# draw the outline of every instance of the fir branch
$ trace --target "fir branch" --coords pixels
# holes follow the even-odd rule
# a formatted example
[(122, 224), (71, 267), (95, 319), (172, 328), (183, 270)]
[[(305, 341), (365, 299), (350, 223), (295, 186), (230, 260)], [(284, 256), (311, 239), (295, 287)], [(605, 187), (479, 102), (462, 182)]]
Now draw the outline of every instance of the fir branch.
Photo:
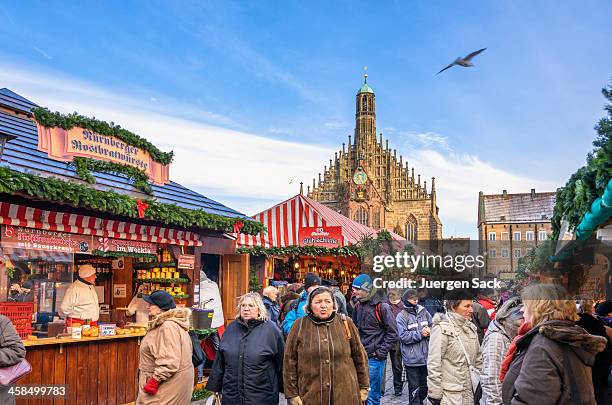
[(83, 180), (91, 184), (95, 184), (97, 179), (89, 172), (92, 171), (104, 173), (120, 174), (124, 175), (133, 182), (134, 187), (147, 194), (151, 195), (153, 192), (148, 176), (145, 172), (134, 167), (113, 162), (97, 160), (95, 159), (80, 157), (74, 157), (73, 162), (77, 176)]

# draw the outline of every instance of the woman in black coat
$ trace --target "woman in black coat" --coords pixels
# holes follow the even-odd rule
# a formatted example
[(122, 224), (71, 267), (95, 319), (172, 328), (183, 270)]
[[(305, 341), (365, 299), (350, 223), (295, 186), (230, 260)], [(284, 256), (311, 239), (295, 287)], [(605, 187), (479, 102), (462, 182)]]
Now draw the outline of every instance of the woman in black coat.
[(221, 340), (220, 344), (206, 388), (210, 391), (220, 393), (222, 405), (277, 405), (279, 401), (279, 394), (282, 390), (282, 365), (284, 353), (284, 341), (280, 329), (272, 322), (267, 319), (267, 311), (260, 296), (256, 293), (247, 293), (240, 298), (238, 306), (236, 320), (229, 324)]

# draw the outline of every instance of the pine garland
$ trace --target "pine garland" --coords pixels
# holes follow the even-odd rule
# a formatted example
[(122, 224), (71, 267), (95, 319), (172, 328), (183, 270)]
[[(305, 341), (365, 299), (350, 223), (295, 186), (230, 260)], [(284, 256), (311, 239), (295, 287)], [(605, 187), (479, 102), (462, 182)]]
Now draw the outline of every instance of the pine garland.
[(39, 107), (31, 109), (35, 118), (38, 123), (46, 127), (60, 127), (67, 130), (77, 127), (88, 129), (98, 134), (115, 137), (130, 145), (149, 152), (153, 160), (164, 165), (171, 163), (174, 155), (173, 152), (163, 152), (147, 140), (132, 132), (122, 128), (112, 122), (111, 123), (83, 116), (75, 112), (71, 114), (65, 115), (58, 112), (52, 112), (48, 109)]
[(108, 251), (106, 252), (99, 250), (92, 251), (92, 255), (103, 257), (116, 258), (126, 257), (141, 258), (149, 258), (156, 257), (156, 254), (151, 254), (131, 252), (120, 252)]
[(236, 249), (236, 253), (247, 253), (256, 256), (331, 256), (341, 257), (352, 256), (361, 257), (363, 253), (363, 249), (357, 245), (351, 245), (340, 247), (329, 248), (321, 246), (294, 246), (280, 247), (274, 247), (266, 248), (261, 246), (247, 247), (241, 247)]
[[(81, 184), (72, 183), (51, 177), (46, 178), (38, 175), (18, 172), (5, 167), (0, 167), (0, 193), (14, 194), (21, 193), (41, 200), (74, 206), (131, 218), (138, 218), (137, 199), (110, 190), (106, 191), (100, 191)], [(169, 225), (191, 228), (207, 229), (225, 232), (233, 232), (235, 222), (243, 222), (241, 233), (255, 235), (266, 230), (265, 226), (259, 222), (243, 218), (232, 218), (206, 212), (201, 209), (193, 210), (181, 207), (175, 204), (162, 203), (147, 199), (148, 208), (145, 212), (145, 218)]]
[(612, 84), (607, 87), (602, 89), (602, 93), (609, 102), (604, 108), (607, 113), (606, 117), (601, 118), (595, 128), (599, 135), (593, 143), (595, 149), (587, 155), (587, 164), (572, 174), (564, 187), (558, 188), (552, 221), (553, 239), (558, 240), (562, 220), (567, 220), (572, 230), (580, 223), (585, 213), (589, 210), (594, 200), (602, 195), (607, 184), (612, 175)]
[(122, 174), (132, 181), (134, 187), (147, 194), (151, 195), (153, 192), (148, 176), (145, 172), (134, 167), (113, 162), (97, 160), (95, 159), (80, 157), (74, 157), (73, 162), (77, 176), (83, 180), (91, 184), (95, 184), (96, 180), (90, 171), (105, 173)]

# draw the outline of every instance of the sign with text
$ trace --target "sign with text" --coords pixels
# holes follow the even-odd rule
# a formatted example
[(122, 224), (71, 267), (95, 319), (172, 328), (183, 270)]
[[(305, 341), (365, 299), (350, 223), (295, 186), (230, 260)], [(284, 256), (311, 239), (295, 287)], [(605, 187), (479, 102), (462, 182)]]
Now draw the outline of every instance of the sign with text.
[(76, 156), (108, 161), (137, 168), (145, 172), (152, 181), (158, 184), (165, 184), (169, 182), (169, 165), (164, 165), (152, 159), (149, 152), (130, 145), (112, 136), (101, 135), (87, 129), (76, 127), (68, 130), (58, 127), (48, 128), (37, 123), (38, 133), (38, 149), (47, 153), (50, 158), (61, 161), (70, 162)]
[(155, 243), (140, 241), (129, 240), (100, 237), (96, 237), (95, 240), (96, 249), (105, 252), (135, 253), (144, 254), (157, 254), (157, 247)]
[(340, 247), (344, 245), (344, 239), (342, 233), (342, 228), (338, 226), (333, 226), (329, 227), (305, 227), (300, 229), (298, 234), (300, 246), (309, 246)]
[(82, 235), (46, 230), (7, 225), (2, 227), (1, 241), (3, 247), (12, 248), (51, 251), (69, 253), (92, 253), (92, 235)]
[(176, 266), (180, 269), (186, 269), (193, 270), (195, 266), (195, 255), (179, 254), (177, 260), (178, 258), (178, 266)]
[(127, 285), (125, 284), (114, 284), (113, 289), (113, 294), (114, 298), (126, 298), (127, 296)]

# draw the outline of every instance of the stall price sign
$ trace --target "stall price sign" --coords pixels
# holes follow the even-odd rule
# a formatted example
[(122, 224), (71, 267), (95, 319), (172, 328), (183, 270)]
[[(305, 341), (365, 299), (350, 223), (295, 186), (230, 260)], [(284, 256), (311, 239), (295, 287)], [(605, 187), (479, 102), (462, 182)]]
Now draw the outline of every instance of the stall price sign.
[(2, 227), (1, 234), (2, 242), (2, 246), (8, 248), (12, 248), (38, 250), (69, 253), (87, 253), (91, 254), (93, 242), (91, 235), (82, 235), (39, 229), (7, 225)]
[(195, 266), (195, 256), (193, 255), (179, 254), (177, 260), (178, 258), (178, 266), (176, 266), (180, 269), (186, 269), (193, 270)]
[(304, 227), (300, 229), (298, 234), (300, 246), (311, 246), (340, 247), (344, 245), (344, 238), (342, 234), (342, 228), (338, 226), (333, 226), (329, 227)]

